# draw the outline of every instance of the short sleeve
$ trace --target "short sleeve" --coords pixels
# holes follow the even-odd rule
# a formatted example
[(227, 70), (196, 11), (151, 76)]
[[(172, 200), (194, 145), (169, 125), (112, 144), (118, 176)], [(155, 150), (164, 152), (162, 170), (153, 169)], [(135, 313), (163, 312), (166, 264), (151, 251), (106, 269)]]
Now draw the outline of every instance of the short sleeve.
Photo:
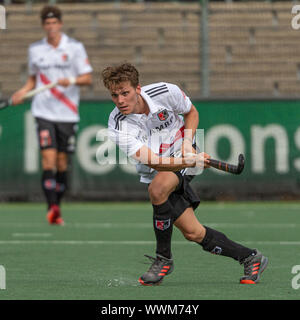
[(171, 84), (169, 86), (170, 96), (171, 94), (172, 106), (174, 111), (179, 114), (185, 114), (189, 112), (191, 108), (192, 104), (190, 98), (187, 96), (186, 95), (183, 90), (180, 89), (177, 85)]
[(77, 46), (75, 54), (75, 59), (74, 64), (75, 62), (75, 68), (78, 75), (80, 75), (92, 72), (93, 70), (91, 66), (89, 61), (88, 56), (84, 47), (83, 44), (79, 43)]
[(38, 72), (36, 65), (35, 66), (34, 61), (33, 52), (31, 48), (29, 48), (28, 51), (28, 74), (31, 76), (36, 75)]

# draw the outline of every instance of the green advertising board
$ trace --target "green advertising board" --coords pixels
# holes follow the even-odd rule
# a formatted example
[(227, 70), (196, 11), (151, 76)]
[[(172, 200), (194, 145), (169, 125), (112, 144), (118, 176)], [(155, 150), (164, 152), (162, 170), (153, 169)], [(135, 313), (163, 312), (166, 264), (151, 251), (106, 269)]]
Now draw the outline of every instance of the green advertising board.
[[(194, 178), (193, 185), (204, 198), (248, 198), (254, 196), (269, 197), (300, 196), (300, 181), (298, 177), (300, 170), (300, 102), (296, 101), (193, 101), (200, 114), (199, 130), (203, 128), (205, 151), (214, 158), (236, 163), (239, 153), (244, 153), (246, 160), (245, 171), (239, 176), (224, 173), (210, 168)], [(133, 164), (126, 164), (126, 157), (105, 137), (103, 129), (107, 128), (107, 121), (114, 104), (110, 102), (82, 102), (80, 108), (81, 119), (77, 136), (77, 148), (72, 160), (69, 197), (81, 199), (121, 199), (147, 199), (146, 185), (140, 183)], [(9, 108), (0, 112), (0, 198), (5, 199), (37, 199), (41, 198), (40, 183), (41, 166), (34, 119), (32, 117), (29, 104)], [(109, 157), (114, 153), (119, 163), (112, 163)]]

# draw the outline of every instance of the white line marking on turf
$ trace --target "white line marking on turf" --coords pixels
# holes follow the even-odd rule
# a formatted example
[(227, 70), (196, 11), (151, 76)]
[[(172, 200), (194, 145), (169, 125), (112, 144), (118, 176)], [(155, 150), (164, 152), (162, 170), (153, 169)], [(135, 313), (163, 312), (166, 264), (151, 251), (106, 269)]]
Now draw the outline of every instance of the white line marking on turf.
[(282, 223), (284, 224), (278, 223), (267, 223), (269, 224), (261, 223), (203, 223), (206, 225), (216, 228), (263, 228), (293, 228), (300, 227), (300, 224), (290, 223)]
[[(81, 245), (95, 245), (93, 244), (100, 245), (148, 245), (148, 244), (152, 245), (156, 243), (155, 241), (118, 241), (86, 240), (0, 240), (0, 245), (3, 244), (54, 244)], [(174, 241), (173, 243), (182, 244), (186, 242), (180, 241)]]
[(66, 226), (78, 228), (103, 228), (107, 229), (116, 228), (153, 228), (153, 224), (151, 222), (147, 223), (141, 223), (134, 222), (130, 223), (72, 223), (68, 224), (67, 222)]
[[(95, 228), (112, 229), (122, 228), (123, 229), (127, 228), (130, 229), (144, 229), (153, 228), (152, 222), (146, 223), (133, 222), (119, 223), (81, 223), (77, 222), (75, 223), (71, 222), (64, 224), (64, 228), (82, 228), (91, 229)], [(279, 228), (299, 228), (300, 224), (294, 223), (217, 223), (201, 222), (204, 224), (213, 228), (262, 228), (266, 229)], [(44, 223), (20, 223), (1, 222), (0, 227), (31, 228), (49, 227)]]
[(12, 233), (12, 236), (15, 237), (50, 237), (53, 235), (50, 233)]
[[(59, 245), (153, 245), (157, 243), (154, 241), (116, 241), (94, 240), (0, 240), (0, 245), (4, 245), (35, 244), (47, 244), (52, 245), (50, 244)], [(249, 245), (249, 244), (254, 245), (285, 245), (300, 246), (300, 241), (237, 241), (237, 242)], [(192, 243), (188, 241), (172, 241), (172, 244), (179, 245), (189, 245)]]
[[(290, 223), (270, 223), (266, 224), (262, 223), (203, 223), (209, 226), (216, 228), (250, 228), (248, 227), (255, 228), (295, 228), (300, 227), (300, 224)], [(152, 223), (141, 223), (133, 222), (131, 223), (70, 223), (66, 223), (66, 227), (85, 228), (103, 228), (107, 229), (120, 228), (124, 229), (125, 228), (153, 228)]]

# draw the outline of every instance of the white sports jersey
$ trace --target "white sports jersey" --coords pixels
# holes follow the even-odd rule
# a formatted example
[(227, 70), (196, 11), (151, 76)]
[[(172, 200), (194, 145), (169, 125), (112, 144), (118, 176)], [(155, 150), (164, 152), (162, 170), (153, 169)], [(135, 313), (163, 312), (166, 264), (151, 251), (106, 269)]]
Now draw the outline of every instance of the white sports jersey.
[[(36, 89), (44, 85), (62, 78), (76, 77), (80, 75), (92, 72), (92, 68), (90, 64), (83, 44), (62, 33), (62, 37), (58, 47), (55, 48), (48, 43), (46, 38), (30, 45), (28, 54), (29, 62), (28, 60), (29, 75), (36, 75)], [(79, 122), (79, 116), (78, 110), (80, 89), (74, 84), (67, 87), (57, 86), (52, 89), (39, 93), (33, 98), (32, 107), (32, 112), (33, 116), (43, 118), (47, 120), (61, 122)]]
[[(129, 157), (133, 155), (144, 145), (160, 156), (170, 156), (181, 149), (183, 133), (184, 133), (184, 124), (183, 117), (179, 114), (184, 114), (189, 112), (192, 104), (190, 100), (179, 87), (173, 84), (161, 82), (162, 83), (156, 83), (142, 87), (141, 95), (148, 105), (150, 110), (149, 114), (136, 114), (124, 115), (119, 111), (117, 107), (111, 112), (108, 123), (110, 139), (115, 142), (124, 153)], [(141, 177), (140, 181), (146, 183), (150, 183), (158, 171), (140, 163), (136, 167)]]

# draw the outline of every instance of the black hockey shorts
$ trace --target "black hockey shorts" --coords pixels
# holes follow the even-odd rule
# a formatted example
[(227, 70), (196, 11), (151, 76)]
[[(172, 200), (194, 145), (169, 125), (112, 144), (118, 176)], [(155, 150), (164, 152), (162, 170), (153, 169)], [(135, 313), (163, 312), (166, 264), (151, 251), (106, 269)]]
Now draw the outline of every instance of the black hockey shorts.
[(58, 152), (72, 153), (75, 151), (76, 141), (76, 133), (78, 125), (77, 123), (63, 122), (54, 122), (39, 118), (36, 118), (37, 130), (38, 137), (40, 149), (43, 150), (52, 148), (57, 149)]
[(179, 183), (175, 191), (170, 194), (169, 199), (174, 208), (174, 213), (173, 221), (175, 221), (187, 208), (191, 207), (195, 210), (200, 204), (200, 200), (198, 196), (195, 192), (190, 185), (191, 180), (194, 178), (194, 175), (185, 175), (186, 168), (180, 171), (174, 172), (179, 179)]

